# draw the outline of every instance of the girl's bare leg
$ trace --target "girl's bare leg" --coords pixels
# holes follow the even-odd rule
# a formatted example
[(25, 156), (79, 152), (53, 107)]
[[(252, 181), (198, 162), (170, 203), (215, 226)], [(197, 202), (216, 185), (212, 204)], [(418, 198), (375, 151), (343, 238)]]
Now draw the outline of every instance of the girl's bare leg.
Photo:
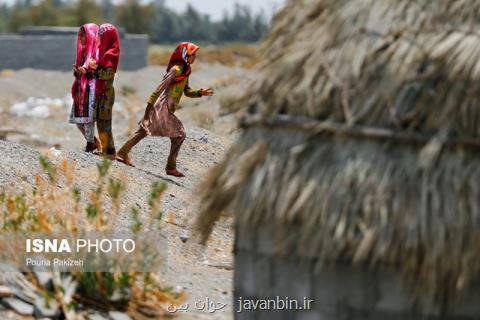
[(144, 138), (148, 135), (147, 134), (145, 130), (140, 126), (138, 130), (128, 138), (127, 142), (125, 142), (125, 143), (117, 153), (117, 160), (118, 160), (128, 165), (133, 166), (133, 164), (129, 157), (129, 154), (132, 148)]
[(169, 169), (175, 169), (176, 167), (176, 160), (178, 156), (181, 147), (185, 139), (185, 135), (177, 138), (171, 138), (171, 147), (169, 156), (167, 161), (167, 165), (166, 168)]

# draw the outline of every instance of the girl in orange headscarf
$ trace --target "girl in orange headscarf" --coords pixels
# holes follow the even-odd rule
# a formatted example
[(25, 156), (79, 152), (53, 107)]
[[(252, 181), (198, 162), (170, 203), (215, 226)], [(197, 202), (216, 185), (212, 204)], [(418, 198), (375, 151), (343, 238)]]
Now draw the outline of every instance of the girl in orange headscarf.
[(171, 56), (167, 71), (161, 83), (151, 95), (148, 101), (144, 117), (140, 122), (138, 130), (134, 133), (117, 153), (117, 160), (132, 166), (133, 164), (129, 157), (130, 150), (140, 141), (148, 135), (169, 137), (171, 141), (171, 148), (166, 167), (166, 174), (181, 177), (185, 175), (177, 170), (176, 161), (180, 148), (186, 136), (185, 130), (180, 120), (174, 115), (183, 94), (192, 98), (198, 98), (204, 96), (213, 96), (213, 89), (208, 89), (192, 90), (189, 85), (188, 81), (191, 70), (191, 65), (195, 60), (199, 47), (192, 43), (180, 43)]

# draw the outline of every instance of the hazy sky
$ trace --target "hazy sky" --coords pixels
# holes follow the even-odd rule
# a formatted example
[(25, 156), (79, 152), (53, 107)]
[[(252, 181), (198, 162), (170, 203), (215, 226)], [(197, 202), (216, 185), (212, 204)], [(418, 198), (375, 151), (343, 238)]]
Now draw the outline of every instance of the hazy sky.
[[(270, 17), (274, 9), (279, 7), (284, 4), (286, 0), (166, 0), (167, 6), (180, 11), (183, 11), (188, 3), (192, 4), (196, 9), (203, 13), (210, 15), (213, 20), (221, 19), (225, 10), (231, 12), (235, 2), (249, 6), (256, 12), (263, 9), (267, 15), (267, 17)], [(0, 0), (0, 3), (7, 3), (11, 4), (15, 2), (15, 0)], [(114, 0), (116, 3), (122, 0)]]
[(166, 0), (167, 6), (174, 8), (180, 8), (181, 12), (185, 8), (188, 3), (192, 4), (199, 11), (210, 15), (213, 20), (221, 19), (224, 11), (231, 11), (233, 7), (235, 2), (242, 4), (248, 5), (256, 12), (262, 9), (264, 10), (268, 17), (270, 17), (274, 9), (279, 7), (284, 4), (285, 0), (215, 0)]

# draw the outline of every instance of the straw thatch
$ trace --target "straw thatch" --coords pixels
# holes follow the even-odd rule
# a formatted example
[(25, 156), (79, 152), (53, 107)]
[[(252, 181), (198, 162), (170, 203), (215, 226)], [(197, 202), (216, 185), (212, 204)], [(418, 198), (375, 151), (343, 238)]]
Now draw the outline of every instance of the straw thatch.
[(480, 271), (480, 85), (480, 0), (292, 0), (275, 18), (273, 28), (265, 43), (265, 60), (261, 73), (243, 99), (247, 113), (241, 123), (245, 130), (240, 140), (213, 171), (203, 187), (204, 199), (198, 227), (206, 238), (222, 211), (234, 212), (239, 230), (253, 230), (265, 224), (276, 226), (278, 240), (295, 239), (297, 255), (318, 258), (320, 263), (332, 263), (339, 260), (371, 265), (390, 265), (396, 267), (416, 292), (439, 303), (448, 303), (476, 279)]

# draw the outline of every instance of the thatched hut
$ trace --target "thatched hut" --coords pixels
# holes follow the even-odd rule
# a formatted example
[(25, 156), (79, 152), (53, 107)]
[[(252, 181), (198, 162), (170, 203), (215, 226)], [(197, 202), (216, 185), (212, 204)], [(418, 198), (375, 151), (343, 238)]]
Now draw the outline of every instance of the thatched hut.
[(275, 18), (271, 32), (266, 40), (263, 70), (242, 100), (246, 111), (240, 123), (245, 129), (239, 141), (213, 171), (204, 186), (203, 212), (198, 220), (199, 229), (206, 238), (222, 212), (232, 212), (236, 217), (235, 274), (235, 297), (271, 298), (276, 296), (309, 297), (315, 300), (313, 310), (298, 312), (265, 313), (261, 311), (236, 314), (239, 319), (399, 319), (480, 319), (478, 276), (480, 269), (480, 44), (480, 0), (291, 0)]

